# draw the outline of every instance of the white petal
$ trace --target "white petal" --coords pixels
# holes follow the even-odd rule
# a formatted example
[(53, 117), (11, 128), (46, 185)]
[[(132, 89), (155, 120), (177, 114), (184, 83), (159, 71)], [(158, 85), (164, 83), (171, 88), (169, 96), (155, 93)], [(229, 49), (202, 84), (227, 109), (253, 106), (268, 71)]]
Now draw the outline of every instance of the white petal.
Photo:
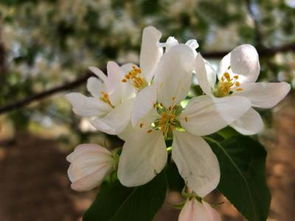
[(125, 186), (129, 187), (142, 185), (148, 182), (154, 178), (163, 169), (166, 164), (167, 158), (167, 154), (166, 147), (163, 135), (160, 131), (153, 131), (149, 133), (145, 130), (138, 129), (130, 139), (127, 139), (123, 147), (122, 154), (121, 153), (118, 169), (118, 177), (121, 183)]
[(208, 144), (201, 137), (193, 135), (187, 132), (182, 132), (174, 131), (174, 138), (172, 146), (172, 157), (176, 164), (179, 172), (185, 181), (189, 188), (190, 188), (196, 193), (200, 196), (203, 197), (209, 193), (216, 188), (219, 182), (220, 178), (220, 172), (218, 160)]
[(131, 113), (131, 111), (133, 104), (134, 99), (130, 99), (117, 106), (103, 118), (96, 118), (92, 120), (91, 121), (92, 125), (97, 129), (108, 134), (116, 135), (121, 133), (126, 127), (130, 121)]
[(152, 110), (154, 105), (157, 101), (157, 97), (156, 88), (154, 85), (152, 85), (145, 88), (138, 93), (136, 97), (131, 115), (131, 121), (133, 125), (135, 125)]
[(163, 49), (162, 48), (158, 46), (159, 41), (162, 35), (160, 31), (155, 28), (151, 26), (144, 28), (143, 32), (141, 48), (140, 57), (140, 66), (143, 72), (143, 74), (148, 82), (151, 81), (151, 80), (154, 75), (155, 68), (159, 60), (163, 53)]
[(188, 40), (185, 44), (192, 48), (194, 50), (196, 50), (199, 46), (198, 42), (196, 41), (198, 40), (193, 39), (189, 39), (191, 40)]
[(77, 147), (71, 154), (67, 156), (67, 160), (72, 163), (71, 164), (68, 170), (68, 174), (69, 178), (72, 183), (71, 187), (75, 190), (80, 191), (85, 191), (90, 190), (97, 186), (102, 182), (104, 177), (110, 172), (113, 166), (113, 159), (110, 151), (98, 145), (92, 144), (82, 144)]
[(107, 77), (99, 68), (92, 66), (88, 68), (90, 69), (89, 70), (99, 77), (103, 82), (106, 82), (107, 81)]
[(219, 64), (218, 75), (218, 79), (221, 79), (221, 76), (226, 72), (230, 73), (228, 74), (233, 74), (231, 73), (230, 72), (231, 69), (230, 68), (231, 64), (230, 63), (231, 53), (228, 53), (228, 54), (224, 56), (221, 60)]
[(108, 81), (107, 81), (106, 85), (108, 89), (109, 93), (110, 92), (114, 90), (124, 84), (120, 81), (122, 80), (124, 76), (124, 72), (123, 71), (117, 63), (110, 61), (107, 64)]
[(195, 199), (191, 199), (186, 202), (180, 213), (178, 221), (221, 221), (221, 218), (217, 211), (211, 207), (208, 203), (204, 202), (200, 202)]
[(104, 91), (105, 89), (104, 85), (98, 78), (94, 77), (90, 77), (89, 79), (88, 77), (87, 84), (87, 89), (93, 97), (99, 98), (101, 95), (101, 91)]
[(177, 104), (186, 97), (191, 85), (194, 56), (191, 49), (187, 46), (183, 44), (180, 44), (173, 47), (166, 53), (162, 57), (156, 71), (157, 75), (155, 77), (154, 82), (158, 88), (158, 101), (162, 103), (164, 106), (168, 107), (171, 105)]
[(217, 73), (214, 67), (206, 60), (205, 59), (205, 64), (207, 75), (208, 80), (211, 87), (212, 88), (214, 88), (216, 83), (217, 77)]
[(169, 36), (166, 41), (165, 43), (159, 43), (158, 45), (161, 47), (165, 47), (165, 52), (166, 52), (172, 47), (179, 44), (177, 38), (176, 40), (173, 36)]
[(240, 83), (251, 82), (255, 82), (257, 79), (259, 75), (260, 69), (259, 58), (258, 54), (256, 50), (252, 45), (248, 44), (244, 44), (237, 47), (228, 54), (221, 60), (219, 70), (219, 79), (223, 73), (228, 72), (231, 76), (235, 75), (239, 75), (239, 81)]
[(68, 162), (72, 162), (76, 159), (78, 158), (85, 153), (86, 154), (94, 154), (98, 155), (102, 157), (107, 156), (105, 157), (111, 156), (111, 152), (105, 148), (101, 146), (94, 144), (81, 144), (77, 146), (73, 152), (66, 157), (66, 158)]
[(251, 100), (252, 106), (262, 108), (271, 108), (277, 104), (287, 95), (290, 90), (290, 84), (286, 83), (287, 82), (273, 83), (268, 83), (262, 82), (260, 83), (246, 83), (241, 85), (242, 91), (240, 92), (236, 92), (235, 95), (247, 97), (247, 98)]
[(80, 116), (87, 117), (98, 116), (102, 116), (109, 112), (111, 109), (108, 105), (101, 101), (97, 98), (91, 97), (87, 97), (79, 93), (70, 93), (65, 96), (68, 101), (72, 104), (74, 113)]
[(122, 80), (125, 77), (123, 76), (133, 68), (131, 66), (129, 70), (126, 69), (132, 64), (126, 64), (120, 67), (117, 63), (113, 62), (108, 62), (107, 69), (108, 67), (108, 90), (110, 95), (110, 99), (113, 104), (116, 105), (126, 100), (135, 96), (135, 89), (131, 84), (127, 83), (123, 83)]
[(220, 98), (215, 98), (205, 95), (203, 95), (192, 99), (187, 106), (180, 116), (179, 119), (182, 126), (184, 128), (191, 133), (195, 135), (203, 136), (214, 133), (221, 129), (225, 127), (229, 124), (238, 119), (245, 113), (248, 111), (251, 105), (249, 99), (242, 97), (231, 96)]
[(109, 167), (106, 165), (99, 167), (92, 173), (84, 177), (79, 179), (71, 184), (71, 188), (76, 191), (88, 191), (93, 189), (101, 184), (104, 178), (109, 172), (111, 167)]
[(231, 68), (234, 73), (245, 76), (246, 80), (243, 82), (254, 82), (257, 80), (260, 70), (259, 57), (255, 47), (249, 44), (245, 44), (237, 47), (231, 52)]
[(205, 202), (203, 202), (203, 206), (206, 208), (209, 219), (209, 221), (221, 221), (221, 217), (219, 213), (207, 203)]
[(205, 61), (201, 55), (202, 54), (198, 54), (196, 58), (195, 65), (196, 76), (198, 81), (201, 88), (205, 94), (210, 95), (212, 94), (212, 91), (211, 86), (208, 80), (213, 78), (208, 74), (212, 75), (212, 73), (216, 76), (214, 72), (210, 71), (207, 72)]
[(258, 133), (261, 132), (264, 126), (263, 120), (262, 119), (258, 112), (256, 111), (252, 108), (251, 108), (243, 115), (237, 120), (230, 124), (231, 128), (232, 127), (240, 133), (246, 135), (253, 135)]

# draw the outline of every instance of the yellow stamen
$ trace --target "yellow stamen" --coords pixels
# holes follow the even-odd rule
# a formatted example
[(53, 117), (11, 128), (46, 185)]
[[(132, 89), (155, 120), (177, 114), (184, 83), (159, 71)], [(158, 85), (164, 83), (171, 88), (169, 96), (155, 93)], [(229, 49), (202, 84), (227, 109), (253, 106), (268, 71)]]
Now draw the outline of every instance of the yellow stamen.
[(100, 92), (101, 94), (100, 100), (104, 102), (105, 103), (106, 103), (112, 108), (114, 108), (114, 106), (111, 102), (109, 96), (106, 92), (102, 91)]
[(214, 93), (216, 97), (222, 97), (230, 95), (232, 92), (236, 91), (240, 91), (243, 89), (241, 88), (237, 88), (240, 86), (240, 82), (238, 81), (237, 81), (239, 77), (238, 75), (235, 75), (231, 78), (229, 73), (227, 72), (226, 72), (221, 76), (221, 80), (220, 80)]
[(148, 85), (146, 81), (141, 75), (142, 72), (141, 69), (135, 66), (132, 66), (132, 70), (127, 73), (121, 81), (124, 83), (131, 81), (131, 83), (137, 90), (141, 90), (142, 89)]

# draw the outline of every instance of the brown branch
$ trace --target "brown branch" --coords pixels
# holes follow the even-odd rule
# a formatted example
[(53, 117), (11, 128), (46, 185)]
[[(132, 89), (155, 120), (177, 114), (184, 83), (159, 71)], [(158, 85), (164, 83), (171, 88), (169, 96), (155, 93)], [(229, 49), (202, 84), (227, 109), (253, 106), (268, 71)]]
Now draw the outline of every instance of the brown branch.
[(89, 73), (86, 73), (85, 75), (71, 82), (67, 82), (64, 84), (60, 86), (47, 90), (37, 94), (32, 95), (16, 102), (11, 104), (5, 105), (7, 106), (0, 107), (0, 114), (14, 110), (20, 108), (29, 104), (35, 101), (43, 99), (59, 92), (68, 90), (73, 89), (81, 85), (86, 82), (88, 78), (93, 74)]
[[(60, 86), (42, 92), (25, 98), (14, 103), (6, 105), (7, 106), (0, 107), (0, 114), (1, 114), (18, 109), (31, 103), (48, 97), (59, 92), (68, 90), (73, 89), (85, 83), (87, 80), (92, 74), (88, 72), (85, 75), (71, 82), (67, 82), (64, 84)], [(290, 43), (292, 44), (287, 44), (279, 47), (271, 48), (265, 48), (258, 50), (258, 52), (261, 57), (264, 56), (271, 56), (277, 53), (282, 52), (286, 52), (290, 51), (295, 52), (295, 43)], [(221, 51), (217, 52), (211, 51), (213, 52), (205, 52), (201, 54), (205, 57), (213, 59), (216, 58), (220, 58), (224, 56), (230, 52), (228, 51)]]

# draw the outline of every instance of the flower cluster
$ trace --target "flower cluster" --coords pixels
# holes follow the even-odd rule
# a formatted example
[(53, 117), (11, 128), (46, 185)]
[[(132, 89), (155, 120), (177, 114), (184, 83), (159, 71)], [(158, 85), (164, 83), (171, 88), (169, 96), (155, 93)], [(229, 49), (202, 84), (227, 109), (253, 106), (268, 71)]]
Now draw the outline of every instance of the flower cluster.
[[(290, 89), (290, 85), (284, 82), (278, 83), (256, 83), (260, 70), (259, 58), (256, 50), (253, 46), (246, 44), (237, 47), (222, 59), (217, 71), (196, 51), (198, 44), (196, 40), (189, 40), (185, 44), (179, 43), (174, 37), (169, 37), (165, 43), (160, 43), (161, 34), (155, 27), (146, 27), (143, 32), (139, 66), (132, 64), (119, 65), (114, 62), (107, 62), (107, 76), (99, 69), (95, 67), (89, 68), (97, 77), (89, 77), (87, 84), (87, 88), (92, 97), (87, 97), (79, 93), (71, 93), (66, 96), (72, 105), (75, 113), (83, 117), (87, 117), (94, 127), (99, 131), (118, 136), (125, 141), (120, 154), (111, 152), (105, 148), (94, 144), (86, 144), (78, 146), (67, 158), (71, 164), (68, 173), (73, 189), (80, 191), (86, 191), (98, 186), (111, 171), (116, 170), (118, 178), (124, 186), (131, 187), (146, 184), (162, 171), (167, 163), (168, 155), (171, 150), (171, 156), (190, 193), (180, 214), (179, 221), (202, 220), (214, 221), (221, 219), (216, 212), (203, 198), (217, 187), (220, 179), (220, 170), (217, 158), (203, 137), (214, 133), (229, 125), (240, 133), (246, 135), (252, 135), (260, 132), (263, 128), (263, 122), (259, 114), (254, 108), (271, 108), (284, 98)], [(198, 83), (204, 94), (193, 97), (186, 102), (192, 83), (193, 76), (197, 78)], [(167, 141), (173, 144), (167, 147)]]

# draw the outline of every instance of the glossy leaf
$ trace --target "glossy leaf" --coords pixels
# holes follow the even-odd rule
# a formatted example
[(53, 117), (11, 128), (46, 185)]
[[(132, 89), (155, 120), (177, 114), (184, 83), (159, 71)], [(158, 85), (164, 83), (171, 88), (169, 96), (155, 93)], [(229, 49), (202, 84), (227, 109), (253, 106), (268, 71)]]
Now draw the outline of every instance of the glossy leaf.
[(269, 210), (271, 196), (266, 183), (265, 170), (265, 163), (266, 153), (262, 145), (256, 141), (248, 137), (242, 136), (236, 136), (219, 143), (211, 138), (207, 138), (210, 145), (217, 156), (220, 164), (221, 174), (221, 180), (218, 189), (241, 213), (244, 216), (250, 221), (265, 221), (267, 218)]
[(162, 205), (165, 199), (167, 188), (166, 176), (164, 172), (163, 172), (157, 176), (149, 183), (139, 187), (132, 188), (128, 188), (121, 185), (119, 181), (117, 181), (111, 184), (107, 184), (102, 187), (97, 197), (91, 206), (86, 212), (83, 219), (85, 221), (151, 221), (155, 215)]

